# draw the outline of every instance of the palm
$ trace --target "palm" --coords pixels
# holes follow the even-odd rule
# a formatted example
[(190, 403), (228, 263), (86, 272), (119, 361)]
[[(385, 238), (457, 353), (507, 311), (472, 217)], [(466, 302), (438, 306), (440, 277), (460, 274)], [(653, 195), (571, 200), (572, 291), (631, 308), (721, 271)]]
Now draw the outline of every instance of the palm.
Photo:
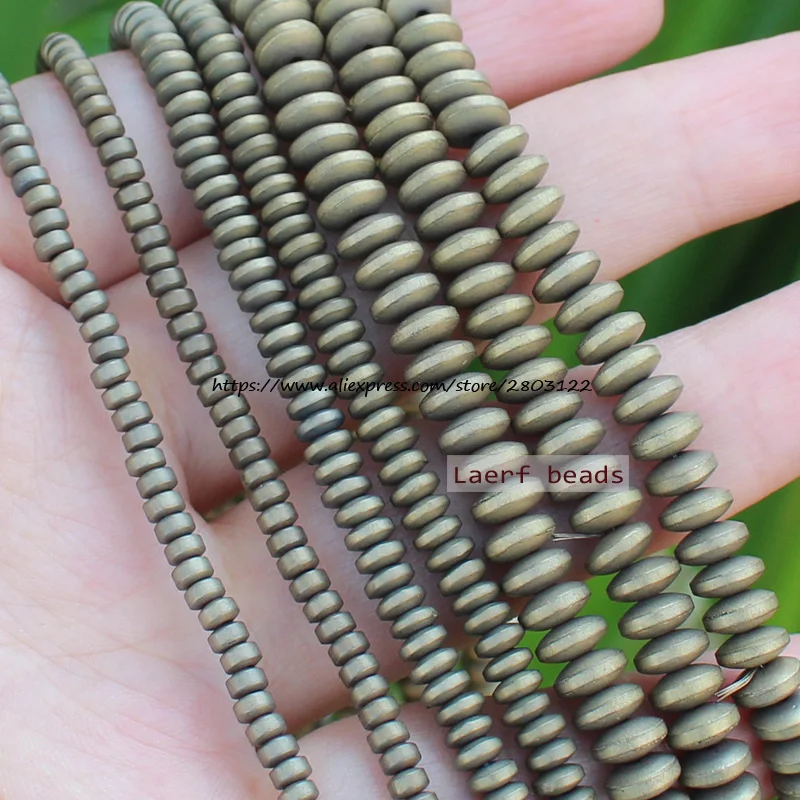
[[(5, 553), (0, 566), (0, 791), (11, 800), (27, 800), (59, 792), (68, 797), (256, 797), (272, 790), (242, 738), (221, 686), (221, 671), (176, 591), (123, 462), (125, 455), (97, 393), (86, 378), (90, 365), (83, 343), (31, 248), (25, 219), (7, 184), (0, 181), (0, 218), (7, 221), (0, 247), (0, 289), (5, 313), (0, 318), (0, 441)], [(528, 0), (488, 5), (478, 0), (453, 3), (480, 65), (533, 134), (531, 147), (551, 158), (550, 180), (567, 190), (569, 216), (583, 223), (582, 246), (596, 249), (605, 260), (605, 278), (619, 277), (696, 235), (778, 208), (800, 198), (800, 127), (793, 93), (798, 39), (790, 36), (543, 95), (619, 62), (654, 34), (659, 18), (658, 2), (596, 2), (597, 26), (564, 26), (563, 4), (540, 0), (535, 20), (527, 18)], [(35, 78), (16, 90), (71, 217), (76, 243), (86, 250), (132, 345), (132, 368), (165, 431), (169, 454), (199, 515), (237, 491), (237, 480), (216, 435), (183, 375), (141, 279), (98, 165), (63, 95), (50, 78)], [(798, 475), (800, 416), (794, 398), (800, 375), (792, 358), (800, 341), (795, 285), (704, 325), (662, 339), (662, 372), (678, 372), (688, 387), (681, 402), (707, 420), (701, 444), (717, 452), (721, 465), (714, 482), (733, 489), (739, 510)], [(201, 530), (225, 582), (266, 655), (266, 668), (282, 713), (297, 727), (347, 704), (344, 690), (266, 554), (250, 510), (240, 505)], [(131, 57), (113, 54), (97, 62), (140, 151), (182, 260), (232, 375), (251, 381), (264, 373), (251, 333), (213, 260), (213, 250), (171, 163), (157, 108)], [(309, 538), (392, 678), (403, 674), (395, 643), (371, 612), (354, 569), (285, 424), (278, 394), (255, 394), (251, 402), (291, 487)], [(356, 722), (347, 719), (321, 729), (302, 741), (325, 797), (380, 796), (385, 782)], [(464, 782), (454, 774), (430, 715), (407, 707), (412, 734), (426, 754), (426, 766), (441, 800), (468, 797)], [(739, 376), (743, 355), (760, 364), (759, 384)]]

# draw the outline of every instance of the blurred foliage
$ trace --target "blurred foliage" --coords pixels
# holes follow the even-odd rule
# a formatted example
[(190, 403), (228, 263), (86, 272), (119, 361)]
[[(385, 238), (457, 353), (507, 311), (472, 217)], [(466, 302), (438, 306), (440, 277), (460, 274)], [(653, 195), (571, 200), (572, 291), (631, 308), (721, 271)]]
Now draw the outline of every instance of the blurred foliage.
[[(800, 228), (800, 206), (794, 206), (687, 244), (625, 279), (626, 307), (641, 310), (648, 322), (648, 336), (657, 336), (717, 315), (787, 284), (800, 276), (797, 232)], [(800, 4), (794, 0), (667, 0), (664, 26), (654, 42), (621, 67), (620, 71), (800, 29)], [(77, 36), (91, 55), (108, 50), (108, 26), (115, 11), (124, 0), (0, 0), (0, 68), (11, 81), (23, 79), (34, 71), (36, 49), (46, 33), (58, 29)], [(800, 597), (794, 585), (800, 572), (800, 549), (789, 546), (800, 519), (800, 481), (796, 481), (738, 516), (749, 524), (753, 535), (748, 550), (764, 559), (768, 565), (766, 584), (777, 591), (782, 607), (776, 620), (791, 630), (800, 631)], [(605, 580), (593, 582), (594, 596), (586, 612), (603, 614), (611, 622), (607, 643), (622, 646), (632, 653), (631, 643), (624, 643), (616, 632), (616, 621), (626, 608), (611, 603), (604, 595)], [(574, 364), (574, 340), (562, 339), (556, 352)]]

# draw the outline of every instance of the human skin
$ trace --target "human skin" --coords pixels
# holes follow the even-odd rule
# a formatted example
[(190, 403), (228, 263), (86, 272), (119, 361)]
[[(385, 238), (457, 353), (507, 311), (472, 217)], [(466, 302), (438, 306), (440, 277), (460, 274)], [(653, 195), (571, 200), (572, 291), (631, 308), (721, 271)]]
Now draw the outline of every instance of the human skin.
[[(124, 467), (124, 452), (97, 391), (90, 385), (88, 352), (45, 267), (35, 259), (26, 217), (7, 180), (0, 180), (0, 495), (5, 553), (0, 566), (0, 795), (7, 800), (126, 798), (267, 799), (275, 794), (230, 710), (221, 669), (169, 577), (169, 570)], [(604, 261), (599, 279), (619, 278), (693, 238), (800, 200), (800, 106), (797, 102), (800, 34), (792, 34), (582, 83), (637, 51), (657, 33), (663, 12), (659, 0), (453, 0), (477, 63), (531, 134), (530, 152), (542, 152), (552, 161), (546, 180), (566, 190), (565, 216), (581, 224), (580, 249), (595, 249)], [(14, 87), (44, 163), (62, 194), (76, 244), (85, 250), (131, 345), (131, 368), (166, 435), (164, 448), (197, 517), (212, 560), (265, 654), (264, 663), (279, 709), (294, 729), (348, 704), (345, 690), (271, 561), (248, 504), (239, 505), (208, 524), (199, 516), (239, 491), (238, 478), (203, 407), (197, 402), (144, 285), (100, 166), (62, 90), (52, 76), (38, 76)], [(697, 446), (715, 451), (720, 463), (712, 483), (734, 491), (732, 515), (800, 475), (800, 285), (794, 284), (712, 320), (657, 339), (664, 356), (658, 372), (680, 374), (686, 387), (676, 409), (696, 410), (706, 422)], [(172, 162), (160, 111), (133, 57), (118, 52), (96, 62), (131, 136), (135, 141), (192, 287), (233, 376), (249, 381), (264, 374), (256, 340), (215, 262), (214, 249)], [(310, 541), (391, 679), (404, 675), (396, 644), (362, 593), (362, 581), (303, 460), (276, 393), (254, 393), (249, 398), (288, 483)], [(386, 781), (357, 721), (349, 717), (301, 739), (323, 798), (384, 797)], [(470, 795), (429, 712), (409, 705), (404, 714), (440, 800), (466, 800)], [(588, 785), (603, 783), (583, 748)], [(432, 579), (419, 569), (432, 600), (445, 607)], [(587, 409), (609, 420), (609, 404), (587, 401)], [(603, 447), (625, 444), (619, 433), (611, 432)]]

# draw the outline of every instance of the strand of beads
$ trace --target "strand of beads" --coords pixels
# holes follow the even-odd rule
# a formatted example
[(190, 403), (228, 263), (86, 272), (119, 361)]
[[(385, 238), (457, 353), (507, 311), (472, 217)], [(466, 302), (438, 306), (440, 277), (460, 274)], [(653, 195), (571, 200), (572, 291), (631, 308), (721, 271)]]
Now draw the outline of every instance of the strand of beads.
[[(260, 663), (263, 655), (239, 617), (239, 609), (222, 584), (205, 554), (205, 546), (177, 485), (177, 478), (160, 446), (163, 434), (131, 373), (126, 357), (129, 350), (108, 300), (82, 251), (76, 248), (68, 230), (69, 220), (61, 205), (61, 197), (36, 153), (33, 136), (25, 123), (11, 88), (0, 74), (0, 157), (3, 169), (28, 214), (37, 258), (47, 265), (77, 323), (95, 366), (90, 378), (98, 390), (129, 455), (125, 464), (144, 502), (144, 511), (173, 569), (172, 578), (209, 636), (209, 643), (229, 677), (226, 684), (238, 720), (247, 726), (248, 736), (283, 800), (314, 800), (319, 794), (311, 778), (311, 768), (276, 708)], [(92, 130), (100, 142), (101, 154), (119, 189), (143, 178), (140, 165), (130, 152), (129, 139), (105, 148), (108, 125), (96, 125)], [(90, 125), (97, 117), (96, 83), (72, 74), (77, 83), (75, 98), (77, 112)], [(279, 750), (283, 757), (264, 759), (264, 754), (275, 755)]]

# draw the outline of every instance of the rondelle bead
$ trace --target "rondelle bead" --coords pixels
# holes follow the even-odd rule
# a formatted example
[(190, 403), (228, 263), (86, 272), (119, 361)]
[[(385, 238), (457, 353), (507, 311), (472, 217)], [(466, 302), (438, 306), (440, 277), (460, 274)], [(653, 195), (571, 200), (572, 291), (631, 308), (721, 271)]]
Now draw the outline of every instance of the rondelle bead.
[(592, 649), (603, 637), (607, 630), (607, 623), (604, 618), (596, 615), (587, 615), (564, 622), (545, 636), (536, 648), (536, 654), (540, 661), (547, 663), (564, 663), (580, 656)]
[(541, 227), (525, 239), (519, 247), (512, 261), (516, 269), (521, 272), (531, 272), (543, 269), (567, 254), (577, 240), (579, 231), (575, 223), (568, 221), (554, 221)]
[(434, 43), (446, 41), (462, 41), (462, 31), (455, 19), (447, 13), (421, 13), (400, 28), (394, 40), (394, 45), (408, 57)]
[(624, 393), (628, 389), (651, 375), (661, 359), (661, 354), (655, 345), (647, 343), (634, 345), (621, 351), (610, 358), (600, 367), (592, 381), (593, 386), (597, 394), (601, 396), (611, 396)]
[[(605, 426), (597, 420), (589, 418), (582, 418), (567, 421), (559, 424), (547, 431), (541, 438), (536, 448), (536, 454), (540, 456), (556, 456), (579, 455), (589, 453), (598, 445), (605, 435)], [(567, 368), (560, 359), (538, 359), (553, 369), (552, 376), (545, 379), (555, 382), (562, 380)]]
[(688, 595), (677, 593), (663, 593), (639, 602), (625, 613), (619, 623), (620, 632), (627, 638), (634, 639), (651, 639), (675, 629), (688, 619), (694, 609), (694, 603)]
[(740, 716), (738, 709), (733, 703), (722, 702), (720, 703), (707, 703), (686, 711), (679, 715), (670, 726), (669, 741), (670, 746), (678, 750), (703, 750), (724, 740), (731, 731), (739, 724)]
[[(282, 791), (282, 800), (316, 800), (319, 796), (319, 792), (315, 784), (309, 780), (300, 780), (286, 787)], [(223, 0), (216, 0), (220, 2)]]
[(795, 658), (782, 656), (756, 670), (751, 680), (735, 694), (734, 698), (738, 705), (747, 708), (764, 708), (778, 703), (784, 700), (794, 693), (800, 685), (800, 662)]
[(606, 781), (606, 789), (611, 800), (643, 800), (660, 796), (677, 781), (681, 773), (681, 766), (675, 755), (664, 753), (652, 753), (636, 762), (617, 767)]
[(265, 690), (267, 686), (267, 682), (264, 672), (258, 667), (245, 669), (233, 674), (227, 679), (226, 684), (229, 694), (234, 699), (239, 699), (252, 692)]
[(487, 540), (484, 551), (487, 558), (496, 563), (512, 563), (539, 550), (552, 536), (555, 530), (555, 522), (547, 515), (538, 515), (528, 514), (523, 517), (507, 523), (499, 529)]
[(624, 424), (638, 424), (646, 422), (665, 412), (673, 405), (680, 395), (683, 387), (682, 381), (676, 376), (660, 375), (645, 379), (625, 392), (618, 402), (614, 410), (614, 416), (617, 421)]
[(647, 461), (661, 461), (677, 454), (691, 444), (700, 432), (702, 423), (698, 415), (690, 412), (668, 412), (648, 423), (636, 433), (630, 444), (630, 450), (635, 459)]
[(566, 726), (566, 722), (562, 714), (553, 713), (544, 715), (522, 727), (517, 733), (516, 738), (519, 745), (524, 748), (529, 749), (545, 743), (553, 739), (563, 732)]
[(561, 696), (567, 698), (585, 697), (596, 693), (612, 684), (625, 670), (627, 666), (627, 659), (622, 651), (614, 649), (597, 649), (579, 657), (564, 667), (555, 682), (555, 690)]
[(721, 742), (701, 752), (694, 752), (683, 757), (681, 761), (681, 783), (689, 789), (711, 788), (728, 784), (743, 774), (752, 761), (752, 755), (749, 745), (744, 742), (730, 739)]
[(526, 763), (533, 772), (540, 772), (553, 769), (569, 760), (576, 752), (578, 746), (569, 738), (556, 738), (535, 748), (528, 756)]
[(473, 145), (464, 160), (464, 165), (471, 177), (476, 178), (488, 177), (497, 168), (522, 155), (523, 151), (529, 140), (529, 135), (522, 125), (506, 125), (487, 133)]
[(484, 302), (471, 312), (465, 324), (465, 330), (469, 336), (479, 339), (490, 339), (507, 330), (525, 323), (529, 319), (533, 309), (533, 302), (527, 295), (515, 294), (507, 294)]
[(557, 214), (563, 204), (564, 196), (562, 191), (556, 187), (546, 186), (529, 190), (512, 201), (501, 215), (497, 223), (498, 232), (505, 238), (516, 238), (528, 235), (538, 228), (547, 223)]
[(401, 354), (412, 353), (448, 339), (452, 336), (457, 327), (460, 320), (457, 312), (452, 306), (437, 306), (433, 305), (415, 312), (399, 323), (392, 335), (390, 342), (393, 351)]
[(378, 248), (396, 241), (401, 235), (405, 227), (405, 222), (399, 215), (387, 213), (370, 216), (351, 225), (341, 236), (337, 245), (337, 251), (342, 258), (351, 259), (359, 259), (364, 258)]
[(764, 741), (784, 741), (800, 737), (800, 693), (796, 690), (794, 694), (777, 704), (767, 708), (760, 709), (753, 713), (750, 720), (760, 739)]
[(628, 763), (645, 756), (661, 744), (667, 736), (667, 726), (661, 718), (650, 716), (643, 716), (624, 721), (603, 733), (596, 739), (592, 747), (592, 753), (601, 763), (614, 764)]
[(416, 224), (416, 229), (421, 239), (436, 241), (442, 241), (455, 232), (468, 228), (475, 224), (482, 214), (485, 207), (485, 202), (480, 194), (473, 192), (460, 192), (445, 197), (435, 202), (424, 211), (419, 217)]
[(763, 589), (750, 589), (722, 599), (713, 605), (703, 616), (703, 623), (707, 630), (712, 633), (731, 634), (743, 633), (767, 622), (778, 609), (778, 599), (774, 592)]
[(346, 184), (330, 193), (320, 204), (317, 211), (319, 221), (322, 226), (331, 230), (342, 230), (360, 218), (378, 212), (386, 199), (387, 195), (386, 188), (380, 181), (371, 180), (356, 180)]
[[(500, 334), (491, 341), (481, 355), (482, 363), (491, 369), (510, 369), (539, 356), (551, 341), (551, 336), (547, 328), (541, 325), (531, 325), (515, 327)], [(576, 396), (569, 393), (553, 393), (552, 398), (561, 396), (572, 397)], [(519, 411), (517, 417), (523, 412)]]
[(723, 667), (735, 669), (749, 669), (762, 666), (777, 658), (789, 643), (790, 638), (785, 629), (777, 626), (763, 626), (754, 630), (732, 636), (719, 647), (716, 653), (717, 662)]
[(760, 783), (752, 774), (744, 773), (733, 781), (717, 787), (693, 791), (691, 795), (699, 800), (761, 800), (762, 794)]
[(58, 190), (50, 184), (45, 184), (31, 189), (22, 196), (23, 207), (26, 213), (30, 215), (36, 214), (43, 210), (60, 206), (62, 201)]
[(450, 423), (439, 436), (438, 440), (439, 446), (446, 455), (464, 455), (473, 452), (478, 448), (496, 441), (508, 430), (509, 423), (508, 412), (501, 408), (486, 407), (469, 411)]
[(519, 671), (516, 675), (506, 678), (495, 687), (494, 696), (497, 703), (504, 704), (509, 704), (520, 698), (528, 695), (538, 690), (541, 683), (541, 675), (534, 670), (526, 670)]
[(663, 635), (652, 640), (642, 647), (634, 658), (634, 662), (638, 671), (647, 675), (672, 672), (690, 664), (708, 648), (709, 644), (708, 636), (704, 631), (691, 629), (680, 629)]
[(580, 342), (576, 351), (581, 363), (591, 365), (601, 363), (617, 353), (631, 346), (640, 338), (645, 328), (645, 321), (639, 313), (627, 311), (615, 313), (592, 326)]
[[(606, 533), (597, 544), (587, 559), (586, 568), (591, 574), (598, 575), (612, 574), (621, 570), (630, 565), (646, 551), (652, 539), (652, 529), (646, 523), (638, 522), (633, 522)], [(639, 583), (634, 573), (628, 577)], [(624, 595), (626, 591), (620, 586)], [(638, 586), (632, 590), (638, 591)]]
[(396, 745), (388, 749), (381, 755), (380, 762), (382, 768), (387, 775), (395, 775), (403, 770), (411, 768), (417, 765), (421, 759), (421, 755), (416, 745), (410, 742), (404, 742)]
[(534, 790), (539, 794), (545, 796), (558, 796), (563, 795), (578, 786), (585, 776), (585, 772), (582, 766), (578, 764), (564, 764), (541, 774), (533, 783)]
[(437, 77), (424, 86), (421, 93), (421, 100), (430, 107), (434, 114), (439, 114), (456, 102), (471, 96), (485, 96), (491, 94), (491, 87), (483, 75), (475, 70), (463, 69), (453, 71)]
[(430, 264), (434, 271), (446, 274), (458, 273), (482, 263), (490, 261), (500, 245), (501, 239), (495, 228), (470, 228), (454, 233), (438, 245), (430, 255)]
[(277, 114), (275, 118), (275, 127), (279, 136), (288, 141), (293, 140), (306, 131), (318, 125), (335, 122), (343, 122), (347, 114), (347, 107), (343, 98), (338, 93), (330, 91), (320, 91), (303, 95), (286, 104)]
[(526, 596), (550, 587), (561, 579), (571, 566), (571, 558), (568, 552), (560, 548), (548, 548), (535, 553), (517, 562), (507, 571), (502, 583), (503, 589), (510, 596)]
[(511, 202), (528, 191), (536, 187), (546, 172), (549, 165), (548, 159), (540, 155), (529, 155), (511, 159), (502, 165), (489, 176), (483, 188), (483, 194), (488, 203), (502, 204)]
[(530, 599), (520, 615), (520, 620), (527, 630), (548, 630), (568, 621), (574, 617), (584, 606), (589, 598), (589, 593), (584, 584), (576, 581), (566, 581), (541, 591)]
[(765, 568), (764, 562), (758, 557), (747, 555), (735, 555), (707, 566), (694, 576), (690, 584), (692, 590), (697, 596), (712, 598), (728, 597), (749, 588), (763, 575)]
[(777, 773), (781, 775), (800, 775), (800, 739), (795, 738), (788, 741), (780, 742), (764, 742), (763, 747), (763, 754), (768, 766)]
[(716, 488), (705, 487), (693, 490), (673, 500), (659, 516), (659, 520), (663, 528), (672, 531), (690, 531), (712, 523), (726, 512), (733, 502), (733, 496), (729, 490)]
[[(749, 531), (744, 523), (733, 520), (728, 520), (713, 523), (690, 533), (679, 542), (675, 551), (676, 557), (684, 564), (695, 566), (713, 564), (736, 553), (746, 542), (749, 536)], [(686, 451), (675, 459), (676, 460), (693, 451)]]
[(713, 473), (717, 466), (717, 460), (712, 452), (699, 450), (687, 450), (658, 464), (646, 477), (645, 483), (650, 494), (659, 497), (678, 496), (697, 488)]
[(557, 260), (545, 269), (534, 287), (533, 296), (541, 303), (553, 303), (565, 300), (575, 292), (590, 283), (599, 269), (600, 264), (598, 255), (592, 251), (578, 251), (565, 256)]
[(602, 533), (625, 523), (637, 512), (642, 502), (642, 494), (636, 489), (628, 489), (610, 492), (599, 492), (582, 501), (570, 517), (570, 521), (576, 532), (587, 534)]
[(575, 724), (583, 731), (603, 730), (616, 725), (630, 718), (639, 708), (644, 700), (644, 692), (638, 685), (630, 683), (624, 683), (603, 689), (585, 699), (576, 710), (574, 718)]
[[(415, 84), (407, 77), (400, 75), (390, 75), (373, 81), (365, 85), (350, 99), (350, 111), (353, 122), (360, 126), (368, 124), (373, 118), (386, 109), (399, 104), (415, 101), (417, 97), (417, 90)], [(429, 158), (417, 163), (412, 156), (412, 162), (401, 170), (407, 175), (423, 164), (434, 159)]]
[(356, 150), (346, 150), (331, 154), (315, 164), (308, 173), (305, 180), (305, 187), (310, 196), (320, 200), (336, 189), (351, 181), (370, 179), (375, 175), (375, 162), (373, 157), (364, 151)]
[(370, 310), (375, 321), (381, 323), (398, 322), (409, 314), (430, 303), (439, 294), (440, 286), (438, 278), (430, 273), (424, 272), (409, 275), (398, 279), (388, 286), (373, 303)]
[(451, 10), (451, 0), (384, 0), (383, 7), (398, 29), (402, 27), (421, 15), (428, 14), (449, 14)]
[(266, 33), (255, 48), (254, 59), (262, 75), (269, 76), (294, 60), (318, 60), (322, 54), (324, 47), (324, 35), (310, 20), (294, 19), (279, 24)]
[[(467, 175), (462, 164), (454, 160), (438, 160), (420, 167), (404, 179), (398, 191), (397, 199), (401, 207), (408, 212), (419, 213), (429, 206), (445, 197), (458, 192), (466, 181)], [(381, 160), (381, 168), (389, 158), (389, 169), (398, 170), (394, 160), (398, 150), (405, 150), (407, 141), (416, 137), (432, 136), (437, 132), (431, 131), (422, 131), (408, 136), (391, 146)], [(491, 228), (498, 241), (500, 236)], [(422, 159), (422, 153), (418, 153), (418, 157)], [(407, 164), (404, 158), (402, 165)]]
[(352, 126), (345, 123), (333, 122), (314, 127), (297, 137), (289, 147), (289, 157), (295, 169), (305, 172), (324, 159), (337, 152), (356, 148), (360, 142), (357, 130)]
[(410, 102), (391, 107), (379, 113), (367, 126), (364, 130), (364, 137), (370, 151), (375, 155), (383, 155), (390, 147), (403, 138), (411, 134), (430, 129), (432, 125), (432, 118), (430, 110), (423, 104), (416, 102)]
[(496, 736), (485, 736), (469, 744), (462, 748), (456, 757), (456, 766), (460, 769), (469, 770), (482, 766), (497, 757), (503, 746), (501, 741)]
[(464, 272), (452, 281), (446, 292), (447, 300), (454, 306), (458, 308), (471, 308), (506, 291), (513, 282), (515, 274), (511, 266), (501, 262), (489, 262), (472, 268)]
[(773, 788), (778, 792), (780, 800), (795, 800), (800, 797), (800, 775), (796, 774), (792, 775), (775, 774), (775, 772), (772, 777)]
[(380, 9), (362, 7), (354, 10), (342, 17), (332, 26), (326, 38), (326, 53), (334, 66), (340, 67), (355, 55), (364, 50), (373, 47), (385, 46), (391, 44), (395, 31), (395, 27), (390, 18)]
[[(596, 800), (597, 794), (594, 788), (583, 786), (577, 786), (576, 788), (560, 796), (564, 800)], [(682, 800), (686, 800), (683, 797)]]
[(615, 281), (605, 281), (591, 284), (575, 293), (563, 303), (555, 317), (554, 322), (559, 331), (566, 334), (582, 333), (587, 331), (595, 324), (616, 311), (622, 300), (623, 294), (622, 287)]
[[(548, 394), (544, 394), (530, 400), (516, 412), (513, 421), (514, 430), (520, 434), (534, 434), (545, 433), (570, 420), (577, 414), (581, 407), (583, 402), (581, 395), (575, 392), (553, 392)], [(486, 362), (486, 352), (482, 356), (487, 366), (493, 366)], [(494, 344), (499, 340), (495, 339)]]
[[(371, 82), (389, 76), (401, 74), (405, 63), (405, 56), (394, 46), (375, 46), (367, 49), (353, 56), (339, 69), (338, 80), (340, 87), (346, 96), (352, 96), (362, 88)], [(363, 7), (364, 3), (359, 3), (357, 7)]]

